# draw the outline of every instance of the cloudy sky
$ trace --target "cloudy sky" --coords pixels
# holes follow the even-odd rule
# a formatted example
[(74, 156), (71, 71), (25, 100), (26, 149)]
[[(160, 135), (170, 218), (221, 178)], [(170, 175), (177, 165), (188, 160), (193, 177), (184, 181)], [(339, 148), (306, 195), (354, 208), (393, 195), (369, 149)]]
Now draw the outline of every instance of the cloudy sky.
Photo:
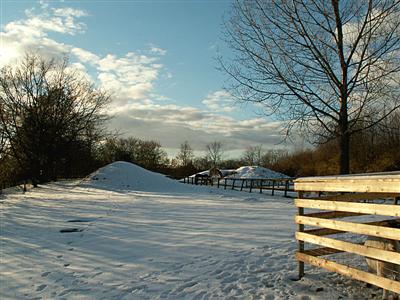
[(279, 122), (263, 117), (258, 108), (236, 104), (224, 89), (225, 75), (216, 69), (218, 65), (215, 59), (219, 53), (224, 56), (230, 55), (221, 39), (223, 18), (229, 14), (230, 2), (222, 0), (186, 1), (134, 1), (122, 0), (116, 1), (90, 0), (82, 1), (13, 1), (1, 0), (0, 66), (16, 63), (26, 51), (34, 50), (48, 56), (57, 55), (69, 55), (74, 66), (87, 74), (92, 81), (112, 94), (112, 102), (108, 110), (114, 117), (108, 126), (125, 135), (158, 140), (172, 156), (181, 143), (187, 140), (195, 150), (202, 151), (207, 143), (215, 140), (222, 141), (225, 149), (231, 157), (236, 156), (246, 147), (263, 144), (265, 149), (276, 147), (282, 139), (279, 129)]

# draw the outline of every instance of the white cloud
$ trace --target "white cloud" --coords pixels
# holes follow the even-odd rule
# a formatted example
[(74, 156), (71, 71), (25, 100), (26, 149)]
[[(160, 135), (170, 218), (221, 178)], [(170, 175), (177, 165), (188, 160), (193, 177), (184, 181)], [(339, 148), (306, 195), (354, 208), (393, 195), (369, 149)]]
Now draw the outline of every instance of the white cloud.
[(48, 8), (47, 2), (43, 2), (41, 13), (35, 15), (35, 9), (25, 10), (27, 18), (23, 20), (14, 21), (9, 23), (4, 26), (4, 30), (0, 34), (1, 43), (0, 44), (0, 67), (13, 62), (24, 55), (25, 51), (35, 51), (45, 56), (61, 56), (69, 53), (71, 46), (58, 42), (48, 37), (48, 32), (54, 32), (64, 34), (73, 35), (84, 32), (85, 24), (77, 21), (77, 18), (88, 15), (84, 11), (68, 8), (58, 8), (60, 9)]
[[(216, 140), (222, 141), (227, 151), (241, 150), (245, 149), (250, 145), (257, 145), (262, 144), (269, 148), (277, 147), (277, 144), (281, 142), (283, 137), (280, 133), (280, 124), (275, 123), (269, 124), (265, 122), (263, 128), (256, 130), (242, 125), (234, 120), (228, 120), (224, 117), (214, 116), (212, 119), (205, 115), (203, 121), (201, 119), (195, 122), (191, 119), (189, 114), (186, 118), (181, 115), (187, 112), (183, 110), (170, 111), (157, 109), (148, 111), (147, 114), (156, 114), (160, 118), (147, 118), (142, 116), (143, 110), (125, 112), (117, 115), (111, 122), (110, 127), (118, 129), (123, 134), (127, 136), (134, 136), (145, 139), (154, 139), (158, 141), (165, 147), (173, 149), (178, 147), (183, 141), (188, 140), (194, 149), (200, 151), (205, 149), (205, 145), (210, 142)], [(167, 113), (169, 122), (165, 122), (163, 118)], [(212, 124), (212, 128), (207, 128), (206, 124)], [(236, 130), (229, 130), (233, 128), (234, 126)], [(179, 117), (174, 120), (177, 115)]]
[(203, 150), (205, 144), (213, 140), (222, 140), (229, 150), (245, 149), (248, 145), (264, 144), (269, 147), (273, 147), (278, 143), (282, 141), (283, 137), (281, 130), (283, 124), (280, 122), (270, 122), (260, 118), (256, 118), (240, 121), (228, 116), (224, 116), (207, 111), (188, 106), (170, 105), (160, 105), (150, 101), (124, 105), (116, 107), (110, 112), (116, 117), (112, 120), (111, 127), (129, 135), (132, 135), (143, 138), (152, 138), (158, 140), (165, 146), (171, 148), (178, 147), (181, 142), (185, 140), (192, 141), (194, 149), (199, 150)]
[(150, 48), (150, 52), (160, 55), (165, 55), (167, 52), (167, 50), (157, 47), (153, 46)]
[(85, 77), (92, 78), (104, 89), (108, 90), (115, 97), (115, 104), (127, 103), (132, 100), (144, 99), (152, 93), (154, 82), (158, 77), (163, 65), (158, 62), (159, 58), (166, 53), (166, 50), (152, 46), (149, 52), (151, 56), (132, 51), (121, 57), (111, 54), (106, 55), (102, 57), (90, 51), (75, 46), (62, 43), (48, 37), (48, 33), (53, 32), (72, 35), (83, 32), (86, 25), (77, 20), (88, 15), (85, 11), (67, 7), (61, 8), (50, 8), (48, 2), (42, 2), (41, 7), (41, 13), (35, 14), (35, 9), (26, 10), (26, 19), (12, 22), (5, 25), (1, 33), (0, 58), (0, 67), (18, 60), (28, 51), (34, 51), (46, 57), (57, 57), (67, 55), (71, 55), (72, 60), (76, 60), (82, 65), (76, 65), (81, 72), (88, 70), (81, 67), (84, 66), (94, 68), (97, 74)]
[(71, 53), (77, 57), (81, 62), (88, 63), (95, 63), (99, 60), (99, 56), (96, 55), (89, 51), (85, 50), (81, 48), (74, 47), (71, 49)]
[(105, 88), (115, 95), (118, 99), (118, 103), (127, 102), (130, 100), (138, 100), (146, 98), (153, 89), (153, 83), (158, 77), (162, 65), (154, 63), (157, 58), (142, 55), (131, 52), (124, 57), (118, 57), (110, 54), (92, 63), (95, 65), (99, 72), (98, 78), (101, 86)]
[(232, 96), (228, 92), (223, 90), (219, 90), (212, 93), (207, 96), (202, 102), (205, 105), (210, 109), (214, 111), (223, 112), (231, 112), (235, 110), (234, 104), (235, 104)]

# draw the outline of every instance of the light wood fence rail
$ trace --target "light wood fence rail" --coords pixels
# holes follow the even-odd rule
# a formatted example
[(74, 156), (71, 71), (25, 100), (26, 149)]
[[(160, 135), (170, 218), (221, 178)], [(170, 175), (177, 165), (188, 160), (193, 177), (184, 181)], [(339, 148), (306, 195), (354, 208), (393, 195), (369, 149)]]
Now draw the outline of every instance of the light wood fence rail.
[[(385, 278), (368, 271), (365, 258), (369, 258), (398, 265), (400, 271), (400, 253), (376, 248), (364, 245), (364, 240), (369, 236), (400, 241), (400, 172), (381, 173), (301, 178), (294, 180), (294, 188), (298, 193), (298, 197), (294, 202), (298, 210), (295, 221), (298, 226), (296, 237), (298, 244), (298, 250), (295, 256), (299, 263), (299, 279), (305, 275), (304, 264), (308, 264), (344, 275), (400, 294), (400, 272), (397, 278)], [(351, 258), (349, 260), (343, 259), (343, 257)]]

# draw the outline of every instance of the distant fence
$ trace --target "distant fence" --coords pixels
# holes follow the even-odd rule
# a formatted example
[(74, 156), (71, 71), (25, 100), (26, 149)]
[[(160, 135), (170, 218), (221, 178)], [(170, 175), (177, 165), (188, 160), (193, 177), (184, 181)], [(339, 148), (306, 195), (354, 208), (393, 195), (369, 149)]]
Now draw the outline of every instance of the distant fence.
[[(385, 173), (301, 178), (294, 181), (295, 189), (299, 194), (295, 202), (298, 212), (295, 221), (298, 225), (296, 236), (298, 243), (298, 250), (295, 256), (299, 262), (299, 278), (304, 277), (304, 263), (329, 270), (400, 294), (400, 282), (392, 278), (385, 278), (383, 274), (396, 274), (400, 277), (400, 253), (372, 246), (364, 245), (365, 239), (379, 239), (385, 243), (389, 243), (400, 240), (400, 180), (400, 172), (389, 172)], [(380, 262), (385, 271), (372, 273), (368, 270), (366, 258)], [(347, 217), (346, 221), (340, 220)]]
[(260, 179), (250, 178), (219, 178), (201, 177), (196, 177), (192, 176), (183, 178), (183, 183), (197, 185), (207, 185), (214, 186), (218, 188), (243, 191), (248, 191), (249, 193), (256, 192), (263, 193), (263, 191), (267, 190), (271, 191), (271, 195), (275, 195), (275, 191), (282, 191), (285, 197), (292, 197), (287, 193), (294, 192), (294, 187), (293, 182), (295, 178), (264, 178)]

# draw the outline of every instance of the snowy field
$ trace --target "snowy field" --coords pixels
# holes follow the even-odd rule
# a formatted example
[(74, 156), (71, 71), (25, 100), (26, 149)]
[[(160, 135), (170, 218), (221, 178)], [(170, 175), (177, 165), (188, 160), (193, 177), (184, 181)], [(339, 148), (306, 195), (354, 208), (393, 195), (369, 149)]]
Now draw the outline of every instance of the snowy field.
[(61, 182), (44, 185), (25, 194), (13, 193), (1, 196), (1, 232), (0, 299), (363, 299), (380, 298), (380, 290), (367, 288), (365, 284), (314, 268), (306, 267), (306, 277), (299, 281), (291, 281), (297, 275), (297, 264), (293, 258), (297, 245), (294, 239), (295, 226), (293, 220), (295, 210), (291, 199), (181, 184), (127, 163), (114, 163), (81, 182)]

